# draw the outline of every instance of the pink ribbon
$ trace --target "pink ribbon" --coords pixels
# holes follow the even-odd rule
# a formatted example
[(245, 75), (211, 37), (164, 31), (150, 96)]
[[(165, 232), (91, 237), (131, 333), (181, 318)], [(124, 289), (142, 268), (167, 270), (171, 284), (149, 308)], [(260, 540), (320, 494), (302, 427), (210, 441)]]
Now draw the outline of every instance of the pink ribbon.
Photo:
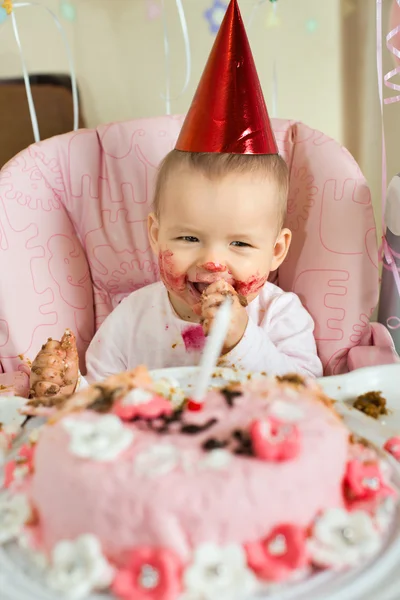
[[(377, 60), (378, 86), (381, 114), (382, 144), (382, 244), (379, 253), (380, 261), (382, 261), (383, 255), (392, 272), (399, 295), (400, 297), (400, 277), (398, 268), (391, 249), (387, 242), (386, 237), (385, 212), (386, 206), (387, 182), (386, 145), (384, 127), (384, 104), (389, 104), (400, 101), (400, 95), (390, 97), (383, 99), (383, 80), (387, 88), (400, 92), (400, 85), (392, 82), (391, 79), (400, 73), (400, 65), (387, 73), (383, 77), (383, 63), (382, 56), (383, 52), (382, 33), (382, 4), (383, 0), (377, 0), (377, 12), (376, 16), (377, 34)], [(386, 35), (386, 47), (393, 55), (400, 59), (400, 51), (390, 42), (400, 31), (400, 24)], [(400, 0), (395, 0), (399, 6), (400, 8)]]

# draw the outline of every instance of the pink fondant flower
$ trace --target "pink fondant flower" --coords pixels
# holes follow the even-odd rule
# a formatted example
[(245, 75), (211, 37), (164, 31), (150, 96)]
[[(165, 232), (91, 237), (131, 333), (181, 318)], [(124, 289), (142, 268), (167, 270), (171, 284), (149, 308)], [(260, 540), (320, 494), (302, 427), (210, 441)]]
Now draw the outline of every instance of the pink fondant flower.
[(132, 551), (126, 568), (118, 571), (112, 586), (112, 590), (118, 598), (125, 600), (175, 600), (181, 591), (182, 564), (179, 558), (172, 550), (146, 547), (142, 547)]
[(168, 415), (172, 413), (173, 409), (172, 405), (167, 399), (146, 390), (138, 389), (134, 389), (119, 402), (115, 406), (113, 412), (123, 420), (131, 420), (136, 417), (151, 419), (159, 417), (163, 415)]
[(384, 449), (393, 456), (396, 460), (400, 462), (400, 436), (396, 436), (398, 437), (393, 437), (388, 440), (387, 441), (384, 446)]
[(306, 548), (306, 533), (304, 529), (295, 525), (288, 524), (284, 524), (273, 529), (269, 536), (260, 542), (250, 543), (245, 545), (248, 565), (261, 579), (272, 581), (281, 581), (287, 579), (295, 571), (304, 568), (308, 563), (308, 556)]
[(4, 487), (8, 489), (13, 482), (23, 478), (27, 475), (33, 472), (33, 468), (34, 446), (24, 445), (19, 450), (16, 460), (7, 463), (4, 468)]
[(392, 495), (395, 492), (385, 482), (381, 471), (379, 467), (378, 463), (364, 463), (357, 460), (352, 460), (347, 464), (347, 468), (344, 481), (345, 492), (347, 498), (350, 502), (355, 501), (374, 500)]
[(274, 417), (270, 416), (263, 420), (257, 420), (253, 422), (250, 429), (250, 433), (254, 452), (257, 457), (263, 460), (278, 461), (283, 461), (293, 459), (299, 454), (301, 446), (300, 433), (298, 427), (292, 423), (286, 423)]

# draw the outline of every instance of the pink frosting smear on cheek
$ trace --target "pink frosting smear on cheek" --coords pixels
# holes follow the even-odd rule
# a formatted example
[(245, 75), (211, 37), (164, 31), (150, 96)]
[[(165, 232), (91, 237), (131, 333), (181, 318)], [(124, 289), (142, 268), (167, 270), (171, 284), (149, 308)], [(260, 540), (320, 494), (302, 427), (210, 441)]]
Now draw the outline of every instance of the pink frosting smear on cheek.
[(199, 351), (203, 350), (205, 343), (206, 338), (203, 329), (200, 325), (191, 325), (182, 331), (182, 336), (185, 346), (187, 352), (194, 351)]
[(235, 287), (236, 291), (243, 296), (248, 296), (259, 292), (264, 285), (268, 279), (268, 274), (261, 277), (257, 275), (252, 276), (245, 281), (241, 282), (242, 281), (237, 281)]
[(182, 292), (186, 287), (186, 274), (177, 274), (174, 267), (173, 254), (171, 250), (166, 250), (159, 253), (158, 261), (159, 263), (160, 276), (165, 285), (170, 291), (175, 292)]

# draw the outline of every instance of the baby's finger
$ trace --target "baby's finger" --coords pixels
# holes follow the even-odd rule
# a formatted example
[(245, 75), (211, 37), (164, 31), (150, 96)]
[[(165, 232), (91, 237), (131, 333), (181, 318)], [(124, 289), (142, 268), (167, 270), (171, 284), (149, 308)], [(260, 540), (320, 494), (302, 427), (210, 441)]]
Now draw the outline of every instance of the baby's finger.
[(218, 310), (220, 306), (220, 304), (217, 305), (208, 307), (202, 314), (202, 323), (206, 320), (213, 320), (216, 316)]
[(204, 294), (206, 297), (209, 295), (216, 293), (224, 293), (228, 292), (234, 294), (236, 293), (234, 289), (229, 283), (222, 279), (216, 281), (206, 288)]
[(226, 297), (226, 296), (223, 295), (219, 293), (215, 293), (211, 295), (203, 298), (202, 303), (202, 313), (204, 316), (204, 311), (212, 307), (217, 307), (221, 305), (224, 301)]

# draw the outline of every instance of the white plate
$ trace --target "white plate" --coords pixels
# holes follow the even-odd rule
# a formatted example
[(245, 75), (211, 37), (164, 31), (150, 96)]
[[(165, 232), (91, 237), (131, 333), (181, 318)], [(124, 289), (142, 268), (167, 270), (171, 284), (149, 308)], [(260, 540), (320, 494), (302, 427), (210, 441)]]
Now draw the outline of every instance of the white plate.
[(3, 427), (5, 426), (9, 426), (17, 428), (25, 421), (26, 417), (19, 414), (19, 410), (27, 401), (27, 399), (16, 396), (0, 396), (0, 423)]
[(390, 414), (379, 419), (383, 426), (400, 435), (400, 364), (387, 365), (360, 369), (343, 375), (322, 378), (318, 380), (327, 395), (336, 400), (346, 402), (351, 406), (358, 396), (371, 391), (380, 391), (387, 401), (387, 406)]
[[(398, 509), (395, 523), (388, 539), (379, 556), (359, 569), (339, 574), (327, 572), (264, 597), (267, 600), (378, 600), (399, 600), (400, 580), (400, 509)], [(400, 389), (400, 365), (392, 365), (387, 367), (379, 367), (357, 371), (346, 375), (321, 379), (320, 383), (328, 395), (337, 400), (344, 401), (354, 400), (357, 396), (368, 391), (382, 391), (392, 412), (390, 419), (399, 419), (400, 401), (397, 389)], [(59, 600), (57, 596), (44, 589), (41, 583), (26, 571), (26, 564), (15, 544), (0, 548), (0, 571), (2, 575), (2, 600)], [(194, 368), (166, 369), (151, 372), (156, 380), (165, 377), (176, 379), (189, 395), (199, 369)], [(211, 385), (221, 385), (225, 380), (234, 381), (246, 379), (246, 375), (230, 369), (218, 369)], [(108, 600), (113, 597), (107, 595), (92, 595), (89, 600)], [(400, 490), (400, 468), (395, 472), (395, 484)], [(31, 419), (29, 429), (43, 422), (43, 420)], [(397, 420), (391, 420), (391, 424), (397, 424)]]

